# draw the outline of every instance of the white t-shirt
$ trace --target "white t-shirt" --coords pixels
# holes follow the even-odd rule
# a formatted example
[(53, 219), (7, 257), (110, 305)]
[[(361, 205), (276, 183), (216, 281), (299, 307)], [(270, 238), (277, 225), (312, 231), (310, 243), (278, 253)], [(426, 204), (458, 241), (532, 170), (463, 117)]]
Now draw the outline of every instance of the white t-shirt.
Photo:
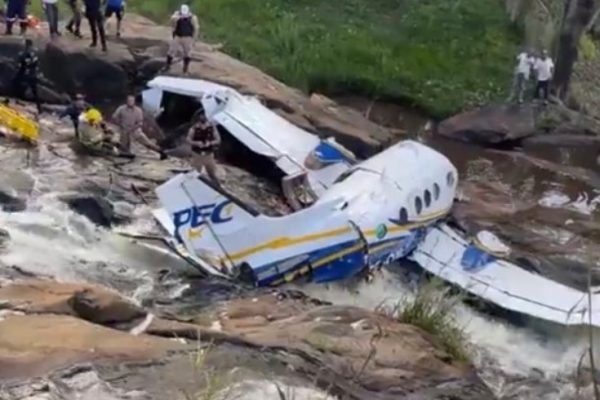
[(517, 73), (522, 74), (524, 74), (526, 79), (528, 80), (531, 69), (535, 62), (534, 58), (529, 56), (527, 53), (523, 52), (517, 56), (518, 63), (517, 68)]
[(535, 69), (537, 73), (537, 79), (540, 81), (547, 81), (551, 79), (553, 74), (554, 64), (550, 57), (545, 59), (538, 58), (535, 64)]

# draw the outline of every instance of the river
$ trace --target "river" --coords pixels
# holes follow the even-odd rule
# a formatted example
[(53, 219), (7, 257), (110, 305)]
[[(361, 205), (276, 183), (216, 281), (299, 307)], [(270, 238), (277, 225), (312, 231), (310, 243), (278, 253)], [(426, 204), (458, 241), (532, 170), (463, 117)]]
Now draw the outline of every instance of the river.
[[(83, 280), (109, 286), (140, 303), (159, 300), (176, 301), (183, 295), (208, 302), (232, 292), (220, 283), (198, 279), (183, 262), (159, 250), (138, 245), (108, 229), (99, 227), (69, 208), (59, 197), (66, 193), (76, 191), (77, 184), (99, 172), (102, 167), (59, 156), (63, 140), (57, 135), (56, 143), (43, 146), (35, 164), (27, 163), (26, 151), (8, 145), (0, 156), (4, 171), (14, 171), (2, 184), (12, 186), (16, 192), (27, 188), (27, 206), (23, 212), (0, 212), (0, 226), (8, 231), (11, 238), (5, 249), (0, 252), (1, 277), (25, 273), (67, 281)], [(455, 311), (471, 342), (474, 361), (482, 376), (502, 399), (549, 400), (573, 398), (575, 389), (572, 377), (587, 343), (581, 329), (565, 329), (538, 321), (518, 322), (482, 314), (462, 304)], [(517, 161), (507, 155), (470, 146), (425, 138), (434, 146), (446, 153), (459, 167), (462, 181), (496, 181), (507, 185), (524, 200), (533, 201), (549, 210), (565, 209), (576, 212), (594, 222), (598, 217), (595, 206), (598, 202), (596, 190), (585, 182), (537, 167), (524, 167), (528, 163)], [(410, 294), (409, 286), (395, 267), (384, 270), (373, 282), (344, 287), (339, 285), (308, 285), (297, 288), (309, 295), (338, 304), (351, 304), (372, 309), (386, 302), (396, 302)], [(568, 152), (536, 148), (530, 153), (548, 160), (591, 170), (591, 156), (581, 149)], [(133, 219), (123, 230), (134, 232), (154, 230), (148, 206), (121, 201), (116, 203)], [(253, 398), (277, 398), (275, 394), (257, 394)], [(304, 397), (315, 399), (314, 393)]]

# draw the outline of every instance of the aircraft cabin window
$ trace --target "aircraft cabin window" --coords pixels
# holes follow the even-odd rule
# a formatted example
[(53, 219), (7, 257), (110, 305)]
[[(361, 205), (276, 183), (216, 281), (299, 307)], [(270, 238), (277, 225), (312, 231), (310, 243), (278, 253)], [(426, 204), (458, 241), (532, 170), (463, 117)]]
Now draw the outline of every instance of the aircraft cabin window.
[(434, 183), (433, 190), (434, 196), (434, 200), (438, 201), (440, 194), (440, 188), (438, 184), (436, 183)]
[(455, 182), (454, 176), (452, 172), (449, 172), (447, 175), (447, 183), (448, 187), (453, 187), (454, 185), (454, 180)]
[(424, 197), (425, 207), (429, 207), (431, 204), (431, 194), (429, 190), (425, 190), (424, 195)]
[(416, 196), (415, 201), (415, 210), (417, 215), (420, 215), (422, 211), (423, 206), (421, 198), (418, 196)]
[(401, 224), (405, 224), (408, 223), (408, 213), (406, 209), (407, 208), (402, 207), (400, 210), (399, 215), (399, 221)]

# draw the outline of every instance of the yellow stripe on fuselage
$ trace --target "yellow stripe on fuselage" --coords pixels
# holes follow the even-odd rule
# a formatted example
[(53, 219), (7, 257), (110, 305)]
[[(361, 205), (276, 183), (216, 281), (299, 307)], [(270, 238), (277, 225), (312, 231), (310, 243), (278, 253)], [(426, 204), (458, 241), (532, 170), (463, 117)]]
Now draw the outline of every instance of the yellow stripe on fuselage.
[[(305, 243), (324, 239), (342, 235), (351, 232), (353, 228), (347, 227), (343, 227), (322, 232), (294, 237), (285, 236), (276, 238), (267, 242), (230, 254), (227, 258), (223, 256), (222, 261), (230, 260), (235, 261), (242, 259), (259, 252), (266, 250), (277, 250)], [(392, 233), (398, 233), (407, 231), (411, 229), (424, 226), (430, 223), (436, 219), (448, 213), (449, 209), (429, 214), (417, 221), (403, 225), (386, 225), (387, 232)], [(362, 232), (366, 236), (375, 236), (378, 230), (374, 228)]]

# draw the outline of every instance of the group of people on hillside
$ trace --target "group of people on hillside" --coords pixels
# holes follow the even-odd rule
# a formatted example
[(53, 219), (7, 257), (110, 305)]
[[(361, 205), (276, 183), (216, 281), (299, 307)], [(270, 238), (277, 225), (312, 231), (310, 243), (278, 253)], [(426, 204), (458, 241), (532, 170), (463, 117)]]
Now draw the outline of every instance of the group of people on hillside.
[[(83, 0), (81, 5), (78, 0), (66, 0), (72, 15), (66, 27), (69, 32), (77, 37), (81, 38), (81, 23), (84, 15), (88, 21), (92, 37), (91, 47), (96, 47), (99, 38), (103, 51), (107, 51), (105, 28), (105, 20), (115, 15), (117, 20), (117, 37), (120, 37), (121, 23), (125, 10), (125, 0)], [(31, 23), (30, 17), (28, 11), (30, 0), (5, 0), (6, 5), (5, 12), (6, 35), (13, 35), (13, 25), (18, 21), (20, 28), (20, 33), (25, 34)], [(59, 7), (58, 0), (41, 0), (48, 25), (49, 33), (51, 38), (55, 38), (61, 36), (62, 34), (59, 28)]]
[[(125, 0), (82, 0), (84, 10), (78, 0), (66, 0), (72, 15), (65, 27), (67, 31), (79, 38), (83, 37), (81, 31), (81, 23), (84, 15), (88, 22), (92, 38), (90, 47), (96, 48), (99, 40), (103, 51), (107, 51), (107, 45), (105, 27), (106, 20), (115, 15), (117, 20), (116, 35), (119, 39), (121, 35), (121, 27), (124, 16), (126, 4)], [(191, 11), (188, 5), (183, 4), (171, 17), (172, 38), (167, 55), (165, 70), (169, 70), (177, 54), (182, 54), (183, 68), (184, 74), (188, 72), (193, 47), (199, 33), (198, 19)], [(3, 0), (6, 4), (4, 13), (5, 17), (6, 35), (13, 35), (13, 25), (18, 21), (21, 35), (26, 34), (28, 28), (32, 22), (28, 13), (28, 6), (31, 0)], [(50, 37), (54, 38), (62, 36), (59, 26), (59, 15), (58, 0), (41, 0), (48, 25)]]
[(515, 68), (513, 84), (511, 95), (511, 101), (517, 101), (520, 105), (524, 100), (524, 96), (529, 79), (532, 74), (535, 76), (536, 82), (533, 94), (533, 99), (542, 99), (544, 105), (548, 103), (550, 84), (554, 74), (554, 62), (548, 54), (547, 50), (543, 50), (539, 56), (534, 55), (531, 51), (525, 50), (520, 53), (516, 56), (517, 64)]

